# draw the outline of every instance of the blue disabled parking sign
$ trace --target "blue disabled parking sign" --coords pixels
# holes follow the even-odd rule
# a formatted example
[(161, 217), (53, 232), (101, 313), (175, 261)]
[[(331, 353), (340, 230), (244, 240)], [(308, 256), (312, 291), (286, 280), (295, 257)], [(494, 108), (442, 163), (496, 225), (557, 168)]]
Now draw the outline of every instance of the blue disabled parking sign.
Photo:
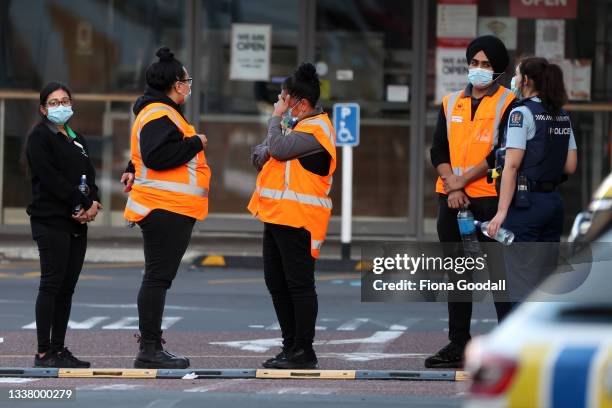
[(357, 146), (359, 142), (360, 114), (360, 106), (356, 103), (338, 103), (333, 105), (333, 119), (336, 136), (336, 146)]

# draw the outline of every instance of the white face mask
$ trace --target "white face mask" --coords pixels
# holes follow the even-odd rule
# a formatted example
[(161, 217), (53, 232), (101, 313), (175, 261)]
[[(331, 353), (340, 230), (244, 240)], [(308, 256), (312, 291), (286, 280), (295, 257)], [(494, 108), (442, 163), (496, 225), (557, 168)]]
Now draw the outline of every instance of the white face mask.
[(522, 99), (522, 93), (520, 87), (517, 86), (516, 76), (512, 78), (510, 86), (511, 86), (511, 90), (517, 99)]
[(493, 80), (493, 71), (488, 70), (481, 68), (470, 68), (468, 75), (468, 81), (474, 86), (479, 88), (488, 86)]

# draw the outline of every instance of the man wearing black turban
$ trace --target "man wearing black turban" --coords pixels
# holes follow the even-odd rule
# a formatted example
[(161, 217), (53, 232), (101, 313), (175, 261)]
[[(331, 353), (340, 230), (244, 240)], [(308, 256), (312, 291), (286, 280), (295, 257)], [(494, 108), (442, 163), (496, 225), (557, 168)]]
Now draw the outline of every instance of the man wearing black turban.
[[(431, 150), (431, 160), (439, 176), (435, 189), (439, 196), (437, 230), (440, 242), (462, 243), (462, 233), (469, 236), (474, 230), (473, 220), (468, 219), (459, 226), (457, 216), (459, 208), (469, 208), (475, 220), (488, 221), (496, 215), (498, 202), (494, 185), (486, 182), (487, 159), (498, 142), (498, 135), (503, 132), (514, 96), (511, 91), (500, 85), (498, 80), (508, 67), (509, 57), (505, 45), (495, 36), (484, 36), (474, 39), (468, 46), (466, 52), (468, 67), (468, 83), (465, 89), (446, 95), (440, 111)], [(456, 291), (448, 292), (449, 330), (449, 344), (424, 361), (427, 368), (462, 368), (465, 347), (470, 338), (470, 324), (472, 312), (471, 293)], [(503, 253), (490, 245), (480, 245), (486, 252), (489, 272), (503, 278)], [(499, 322), (510, 312), (510, 303), (496, 301), (495, 306)], [(461, 279), (471, 280), (471, 272), (460, 275), (450, 270), (449, 281), (455, 283)], [(456, 244), (444, 248), (454, 247), (449, 256), (469, 256), (468, 252), (463, 254), (462, 245)], [(492, 241), (477, 231), (478, 241)]]

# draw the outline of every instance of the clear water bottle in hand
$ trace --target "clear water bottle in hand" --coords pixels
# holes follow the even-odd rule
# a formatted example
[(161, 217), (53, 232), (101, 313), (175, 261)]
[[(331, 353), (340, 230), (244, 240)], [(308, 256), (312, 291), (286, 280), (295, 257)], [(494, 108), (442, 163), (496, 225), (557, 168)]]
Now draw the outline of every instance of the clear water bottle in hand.
[(484, 235), (497, 241), (507, 246), (513, 243), (514, 238), (514, 234), (510, 231), (506, 229), (500, 227), (497, 233), (494, 237), (490, 237), (487, 230), (488, 230), (489, 221), (483, 222), (478, 221), (474, 221), (475, 226), (479, 228)]
[(480, 252), (480, 248), (477, 237), (474, 217), (472, 212), (465, 206), (458, 210), (457, 219), (459, 230), (463, 243), (464, 250), (468, 256), (474, 256)]
[[(78, 189), (83, 195), (88, 196), (89, 196), (90, 191), (89, 187), (87, 183), (87, 178), (85, 174), (84, 173), (81, 177), (80, 183), (79, 184)], [(82, 205), (81, 204), (77, 204), (74, 209), (73, 213), (76, 215), (82, 209)]]

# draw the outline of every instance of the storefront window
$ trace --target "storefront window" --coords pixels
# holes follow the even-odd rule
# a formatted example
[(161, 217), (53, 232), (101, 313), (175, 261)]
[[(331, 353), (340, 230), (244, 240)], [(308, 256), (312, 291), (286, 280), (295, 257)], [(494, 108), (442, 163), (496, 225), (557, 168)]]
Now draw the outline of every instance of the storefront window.
[[(560, 189), (565, 201), (566, 232), (576, 214), (587, 204), (594, 187), (610, 170), (610, 152), (609, 143), (610, 127), (609, 116), (612, 93), (604, 78), (610, 71), (598, 70), (598, 66), (609, 67), (610, 57), (606, 52), (612, 45), (612, 40), (600, 34), (612, 15), (612, 4), (608, 1), (576, 1), (560, 2), (558, 7), (535, 5), (528, 11), (523, 10), (526, 2), (511, 0), (504, 2), (494, 2), (479, 0), (456, 2), (449, 0), (429, 1), (429, 65), (432, 69), (428, 77), (428, 123), (426, 143), (427, 151), (431, 145), (433, 131), (440, 106), (436, 89), (444, 79), (436, 75), (437, 53), (445, 46), (444, 52), (448, 52), (448, 41), (440, 40), (440, 33), (453, 32), (449, 27), (438, 27), (438, 23), (457, 25), (459, 20), (447, 21), (438, 14), (441, 6), (456, 4), (475, 5), (477, 10), (475, 27), (466, 27), (464, 31), (472, 29), (476, 35), (491, 34), (498, 36), (505, 42), (510, 54), (511, 64), (501, 83), (508, 87), (517, 61), (522, 57), (535, 55), (546, 57), (560, 65), (564, 71), (566, 87), (570, 97), (569, 110), (579, 150), (579, 164), (577, 172)], [(434, 233), (437, 201), (434, 186), (437, 175), (428, 155), (424, 159), (425, 171), (425, 212), (427, 232)]]

